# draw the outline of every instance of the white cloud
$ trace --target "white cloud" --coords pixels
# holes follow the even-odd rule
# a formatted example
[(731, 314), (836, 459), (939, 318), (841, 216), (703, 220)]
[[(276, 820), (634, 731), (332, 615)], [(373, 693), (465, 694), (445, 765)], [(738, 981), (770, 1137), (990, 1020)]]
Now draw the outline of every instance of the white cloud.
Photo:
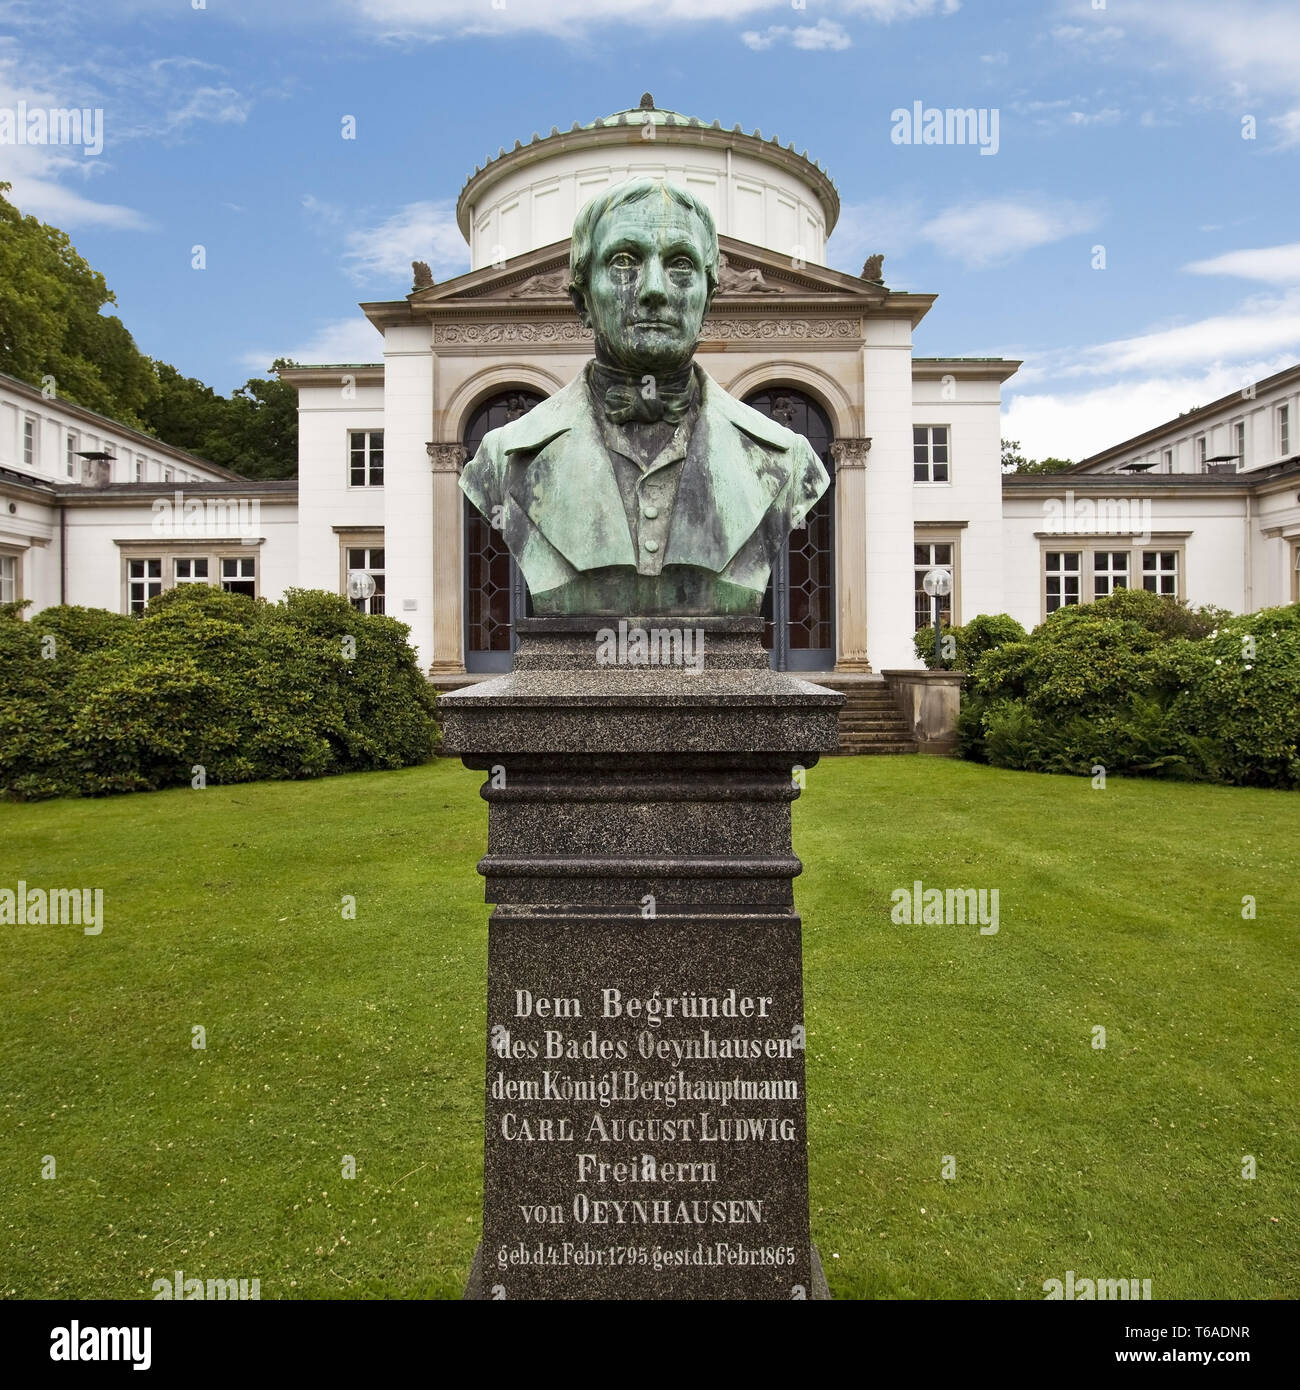
[(197, 122), (221, 123), (244, 122), (253, 103), (229, 85), (193, 85), (197, 73), (221, 70), (203, 60), (176, 55), (137, 65), (91, 58), (70, 66), (53, 67), (24, 49), (14, 37), (0, 38), (0, 108), (14, 109), (24, 100), (29, 110), (75, 106), (99, 112), (103, 151), (88, 158), (82, 147), (63, 145), (2, 146), (3, 177), (13, 185), (11, 200), (24, 211), (67, 229), (92, 225), (123, 229), (147, 228), (150, 220), (136, 210), (114, 203), (97, 201), (69, 184), (105, 175), (112, 167), (112, 151), (126, 141), (143, 138), (176, 138)]
[[(9, 200), (23, 212), (66, 229), (94, 225), (123, 229), (139, 229), (148, 225), (147, 218), (132, 208), (91, 199), (60, 181), (85, 180), (104, 170), (102, 156), (86, 156), (82, 146), (27, 144), (0, 146), (0, 178), (12, 184)], [(15, 111), (24, 100), (29, 110), (66, 107), (69, 103), (20, 54), (15, 43), (0, 43), (0, 108)]]
[(995, 198), (951, 206), (920, 227), (920, 236), (941, 252), (975, 269), (1006, 263), (1027, 251), (1091, 230), (1099, 220), (1097, 209), (1060, 199)]
[(1066, 118), (1066, 123), (1075, 126), (1104, 125), (1114, 125), (1121, 119), (1122, 113), (1118, 108), (1105, 108), (1093, 113), (1072, 110)]
[(338, 363), (370, 363), (383, 361), (383, 338), (360, 312), (356, 311), (346, 318), (320, 323), (310, 336), (292, 345), (280, 344), (274, 347), (253, 349), (241, 354), (240, 361), (258, 374), (268, 373), (271, 362), (282, 356), (303, 364)]
[(852, 47), (852, 39), (840, 24), (823, 17), (815, 26), (799, 26), (773, 25), (762, 31), (744, 31), (740, 39), (748, 47), (756, 51), (768, 49), (778, 42), (791, 44), (795, 49), (840, 51)]
[(1300, 283), (1300, 242), (1272, 247), (1239, 250), (1187, 264), (1182, 269), (1195, 274), (1232, 276), (1275, 284), (1287, 284)]
[[(504, 0), (496, 7), (487, 0), (345, 0), (345, 6), (385, 36), (449, 37), (517, 33), (522, 31), (543, 32), (561, 38), (577, 38), (594, 26), (620, 23), (660, 27), (709, 22), (739, 22), (777, 11), (790, 13), (790, 0)], [(961, 0), (827, 0), (826, 8), (884, 23), (955, 13)], [(801, 46), (834, 47), (814, 40)], [(815, 32), (823, 22), (806, 28)]]
[[(413, 201), (371, 225), (350, 226), (342, 235), (342, 260), (350, 277), (360, 285), (397, 285), (407, 292), (411, 283), (411, 261), (418, 259), (428, 262), (436, 278), (444, 279), (468, 270), (469, 250), (456, 221), (453, 201)], [(344, 223), (342, 208), (308, 194), (302, 200), (305, 210), (325, 226), (335, 229)]]
[[(1156, 41), (1164, 57), (1170, 48), (1177, 50), (1211, 83), (1216, 75), (1223, 86), (1222, 98), (1243, 114), (1250, 114), (1250, 104), (1260, 99), (1282, 97), (1290, 108), (1285, 114), (1269, 118), (1269, 123), (1278, 133), (1278, 143), (1282, 148), (1300, 143), (1300, 68), (1295, 55), (1300, 49), (1300, 8), (1291, 0), (1259, 0), (1227, 7), (1219, 0), (1126, 0), (1124, 13), (1125, 23)], [(1145, 63), (1151, 54), (1149, 48), (1138, 56)]]
[(1124, 37), (1125, 30), (1116, 26), (1092, 24), (1088, 25), (1059, 25), (1052, 29), (1051, 36), (1059, 42), (1071, 46), (1085, 45), (1094, 46), (1115, 42)]
[(1245, 303), (1233, 312), (1212, 315), (1192, 322), (1158, 329), (1061, 355), (1060, 376), (1119, 374), (1247, 361), (1262, 354), (1300, 348), (1300, 289), (1274, 299), (1262, 298)]
[(228, 86), (216, 87), (206, 86), (197, 88), (189, 93), (183, 105), (167, 113), (169, 122), (174, 127), (183, 126), (195, 121), (208, 121), (218, 123), (244, 123), (253, 104), (251, 99)]
[(1153, 375), (1075, 392), (1018, 393), (1015, 385), (1025, 374), (1024, 369), (1008, 385), (1009, 399), (1002, 416), (1002, 437), (1019, 440), (1026, 458), (1062, 457), (1077, 461), (1175, 418), (1179, 413), (1206, 404), (1295, 363), (1293, 354), (1248, 360), (1234, 366), (1220, 364), (1195, 372), (1173, 375)]
[(137, 210), (125, 206), (95, 201), (51, 180), (6, 170), (6, 178), (13, 184), (7, 199), (24, 213), (64, 229), (91, 226), (100, 226), (122, 230), (140, 230), (150, 226), (149, 220)]
[(1277, 133), (1278, 145), (1282, 148), (1291, 148), (1300, 145), (1300, 106), (1279, 116), (1270, 118), (1268, 123)]

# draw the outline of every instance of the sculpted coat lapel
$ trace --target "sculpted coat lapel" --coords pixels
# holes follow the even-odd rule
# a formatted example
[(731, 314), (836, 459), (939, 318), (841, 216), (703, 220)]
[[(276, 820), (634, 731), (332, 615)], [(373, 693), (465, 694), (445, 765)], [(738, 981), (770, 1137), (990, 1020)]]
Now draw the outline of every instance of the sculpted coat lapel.
[[(574, 582), (589, 571), (625, 568), (635, 577), (636, 553), (618, 483), (583, 374), (521, 418), (489, 433), (461, 475), (460, 487), (479, 510), (498, 526), (524, 574), (538, 613), (575, 611), (576, 594), (582, 593), (581, 608), (592, 612), (591, 586)], [(697, 364), (701, 385), (700, 403), (677, 491), (663, 566), (699, 570), (754, 597), (741, 600), (750, 612), (758, 612), (772, 560), (789, 530), (799, 525), (830, 483), (825, 468), (807, 441), (729, 395)], [(611, 613), (620, 606), (611, 589)]]

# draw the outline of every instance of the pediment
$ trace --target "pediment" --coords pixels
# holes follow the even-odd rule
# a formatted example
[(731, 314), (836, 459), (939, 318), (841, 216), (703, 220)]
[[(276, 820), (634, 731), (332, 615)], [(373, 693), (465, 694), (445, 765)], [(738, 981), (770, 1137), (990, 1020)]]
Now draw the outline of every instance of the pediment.
[[(727, 237), (719, 238), (723, 262), (715, 305), (721, 300), (772, 304), (783, 301), (825, 298), (865, 300), (873, 304), (882, 303), (889, 293), (883, 286), (822, 266), (795, 262), (772, 251)], [(518, 306), (568, 303), (569, 239), (565, 240), (525, 253), (498, 266), (489, 266), (413, 292), (407, 299), (412, 309), (482, 306), (487, 303)]]

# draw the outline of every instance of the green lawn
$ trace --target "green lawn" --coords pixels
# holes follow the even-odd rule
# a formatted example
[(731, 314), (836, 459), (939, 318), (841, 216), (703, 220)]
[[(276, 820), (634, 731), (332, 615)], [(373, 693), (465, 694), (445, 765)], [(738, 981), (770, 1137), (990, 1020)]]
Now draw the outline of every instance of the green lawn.
[[(1150, 1277), (1155, 1297), (1293, 1298), (1300, 1289), (1296, 847), (1300, 842), (1300, 798), (1282, 793), (1111, 779), (1108, 787), (915, 757), (828, 760), (812, 770), (795, 814), (804, 919), (813, 1230), (837, 1296), (1037, 1298), (1047, 1277)], [(103, 887), (106, 928), (0, 926), (4, 955), (0, 1069), (0, 1295), (148, 1297), (158, 1276), (260, 1277), (263, 1297), (460, 1296), (480, 1224), (486, 915), (476, 864), (487, 828), (476, 776), (447, 761), (405, 772), (0, 808), (1, 885)], [(920, 878), (928, 886), (998, 888), (1000, 928), (893, 925), (890, 892)], [(356, 921), (341, 917), (344, 894), (357, 898)], [(1241, 1178), (1243, 1155), (1255, 1155), (1258, 1177)], [(206, 1028), (206, 1051), (190, 1047), (194, 1025)], [(1257, 920), (1242, 920), (1245, 894), (1257, 900)], [(41, 1178), (43, 1155), (55, 1156), (57, 1178)]]

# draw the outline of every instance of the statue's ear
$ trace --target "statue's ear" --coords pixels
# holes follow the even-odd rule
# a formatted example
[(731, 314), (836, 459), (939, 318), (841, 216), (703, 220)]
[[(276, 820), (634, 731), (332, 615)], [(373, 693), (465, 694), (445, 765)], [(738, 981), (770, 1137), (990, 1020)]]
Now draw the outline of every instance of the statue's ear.
[(591, 327), (591, 316), (586, 300), (585, 292), (575, 288), (571, 288), (569, 293), (581, 323), (586, 327)]

